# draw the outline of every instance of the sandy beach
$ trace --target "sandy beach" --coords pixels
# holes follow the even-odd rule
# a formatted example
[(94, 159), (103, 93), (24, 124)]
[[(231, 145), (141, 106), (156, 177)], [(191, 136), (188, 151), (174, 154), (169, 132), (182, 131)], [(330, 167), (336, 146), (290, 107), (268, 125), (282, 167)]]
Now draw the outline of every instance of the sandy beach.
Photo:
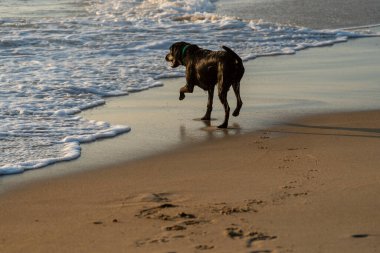
[[(112, 139), (106, 139), (83, 145), (80, 159), (13, 176), (0, 177), (0, 252), (155, 252), (159, 253), (208, 252), (228, 253), (233, 252), (265, 253), (272, 252), (363, 252), (374, 253), (380, 251), (380, 203), (378, 195), (380, 191), (380, 112), (378, 80), (380, 62), (379, 37), (348, 41), (334, 46), (301, 51), (295, 55), (260, 58), (245, 63), (246, 71), (241, 88), (244, 105), (239, 118), (231, 118), (229, 129), (220, 130), (215, 127), (223, 117), (223, 108), (216, 100), (212, 122), (200, 122), (206, 103), (206, 94), (198, 89), (183, 101), (178, 101), (178, 90), (183, 84), (184, 78), (164, 80), (165, 86), (123, 97), (110, 98), (105, 106), (85, 111), (82, 117), (132, 126), (131, 132)], [(232, 108), (236, 104), (230, 91)]]
[(377, 252), (380, 248), (380, 222), (378, 193), (380, 189), (380, 174), (378, 168), (380, 161), (380, 111), (334, 114), (307, 118), (271, 129), (237, 137), (211, 141), (159, 155), (146, 159), (77, 175), (41, 182), (34, 186), (18, 190), (1, 197), (0, 205), (1, 239), (0, 252), (240, 252)]
[[(377, 94), (357, 93), (340, 98), (325, 96), (323, 102), (297, 103), (292, 107), (285, 107), (284, 112), (300, 108), (298, 116), (307, 115), (310, 108), (316, 113), (316, 106), (324, 114), (285, 119), (286, 115), (275, 114), (272, 119), (265, 117), (251, 98), (255, 93), (247, 89), (245, 95), (245, 112), (231, 122), (234, 127), (223, 132), (212, 127), (217, 119), (208, 127), (198, 120), (192, 120), (195, 108), (201, 110), (204, 94), (196, 94), (185, 103), (170, 99), (178, 94), (172, 88), (181, 85), (181, 79), (168, 80), (164, 87), (136, 95), (146, 107), (136, 106), (136, 111), (131, 113), (140, 124), (135, 131), (112, 140), (104, 140), (85, 147), (83, 158), (69, 163), (57, 164), (55, 168), (22, 174), (30, 180), (17, 182), (18, 177), (1, 178), (3, 185), (13, 180), (12, 188), (17, 187), (0, 196), (0, 252), (316, 252), (378, 252), (380, 245), (380, 223), (378, 194), (380, 186), (379, 160), (380, 141), (380, 111), (369, 109), (376, 106), (377, 100), (364, 100)], [(284, 97), (291, 96), (275, 84), (280, 80), (294, 84), (287, 86), (294, 95), (302, 82), (308, 94), (319, 83), (344, 85), (346, 89), (358, 82), (365, 87), (371, 87), (376, 79), (376, 38), (352, 41), (332, 47), (309, 50), (295, 56), (259, 59), (246, 64), (249, 69), (245, 85), (256, 80), (263, 84), (249, 87), (261, 96), (269, 91), (266, 87), (274, 85)], [(127, 99), (115, 99), (102, 108), (86, 112), (94, 118), (107, 116), (109, 121), (128, 120), (121, 117)], [(165, 101), (164, 109), (158, 106), (161, 117), (157, 129), (147, 136), (156, 136), (130, 150), (126, 148), (147, 133), (145, 124), (152, 115), (149, 111)], [(360, 68), (342, 57), (349, 49), (350, 57), (362, 63)], [(151, 149), (149, 159), (141, 155), (140, 151), (161, 142)], [(350, 105), (361, 110), (357, 112), (325, 112), (350, 110)], [(261, 130), (254, 129), (254, 119), (262, 123)], [(322, 59), (330, 64), (320, 65)], [(221, 110), (214, 113), (219, 119)], [(268, 64), (275, 68), (268, 72)], [(356, 104), (352, 102), (352, 96), (356, 98)], [(340, 68), (331, 69), (331, 64)], [(37, 178), (44, 173), (45, 177)]]

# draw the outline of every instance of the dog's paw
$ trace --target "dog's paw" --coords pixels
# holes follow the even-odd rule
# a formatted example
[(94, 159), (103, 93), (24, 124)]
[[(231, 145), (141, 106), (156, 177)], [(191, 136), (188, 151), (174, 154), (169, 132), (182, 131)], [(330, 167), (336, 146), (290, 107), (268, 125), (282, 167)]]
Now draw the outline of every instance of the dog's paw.
[(183, 100), (185, 98), (185, 94), (184, 93), (180, 93), (179, 100)]
[(220, 125), (217, 127), (220, 129), (226, 129), (228, 126), (228, 124), (224, 123)]

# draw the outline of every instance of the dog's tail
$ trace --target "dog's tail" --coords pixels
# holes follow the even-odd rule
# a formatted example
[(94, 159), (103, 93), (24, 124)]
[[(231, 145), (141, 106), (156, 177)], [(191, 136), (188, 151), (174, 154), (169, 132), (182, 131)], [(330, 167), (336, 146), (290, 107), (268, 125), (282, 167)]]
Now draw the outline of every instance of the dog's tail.
[(226, 46), (222, 45), (222, 48), (229, 53), (234, 56), (239, 63), (240, 64), (242, 64), (242, 60), (233, 50)]
[(245, 70), (242, 60), (234, 51), (226, 46), (222, 46), (223, 49), (234, 57), (236, 61), (235, 70), (236, 68), (236, 78), (238, 79), (239, 83), (244, 74)]

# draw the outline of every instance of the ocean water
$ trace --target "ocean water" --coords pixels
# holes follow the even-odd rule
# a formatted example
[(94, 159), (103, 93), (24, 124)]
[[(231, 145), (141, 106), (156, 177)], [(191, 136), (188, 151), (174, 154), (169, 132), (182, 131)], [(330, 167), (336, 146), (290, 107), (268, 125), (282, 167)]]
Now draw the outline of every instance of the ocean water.
[(203, 0), (53, 0), (7, 0), (0, 3), (0, 175), (14, 174), (41, 167), (57, 162), (74, 159), (80, 157), (80, 144), (114, 136), (131, 131), (131, 127), (84, 119), (78, 113), (86, 109), (105, 104), (105, 97), (125, 95), (163, 85), (161, 79), (171, 77), (184, 76), (184, 68), (171, 69), (164, 59), (170, 45), (177, 41), (187, 41), (214, 50), (218, 50), (222, 44), (232, 48), (246, 61), (257, 57), (293, 54), (302, 49), (332, 45), (349, 39), (376, 35), (365, 32), (356, 32), (341, 30), (320, 30), (270, 23), (260, 20), (243, 20), (232, 16), (216, 14), (215, 1)]
[(269, 22), (298, 25), (316, 29), (352, 27), (380, 24), (380, 0), (233, 0), (217, 0), (216, 5), (219, 13), (226, 14), (247, 18), (263, 19)]

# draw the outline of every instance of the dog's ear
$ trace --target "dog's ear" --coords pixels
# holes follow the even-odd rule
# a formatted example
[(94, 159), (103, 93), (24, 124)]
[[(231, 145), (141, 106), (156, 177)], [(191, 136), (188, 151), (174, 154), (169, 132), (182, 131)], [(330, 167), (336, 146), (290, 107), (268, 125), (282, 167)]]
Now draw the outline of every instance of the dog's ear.
[(180, 61), (181, 56), (180, 49), (180, 45), (177, 43), (176, 43), (172, 45), (170, 49), (171, 54), (173, 58), (172, 67), (176, 67), (180, 65), (181, 65), (181, 59)]

